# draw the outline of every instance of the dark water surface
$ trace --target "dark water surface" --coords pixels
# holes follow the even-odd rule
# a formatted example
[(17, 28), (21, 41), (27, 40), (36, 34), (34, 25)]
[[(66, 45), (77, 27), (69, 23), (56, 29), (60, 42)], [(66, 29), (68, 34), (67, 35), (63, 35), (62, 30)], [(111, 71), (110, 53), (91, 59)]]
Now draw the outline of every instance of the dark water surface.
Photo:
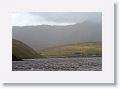
[(22, 59), (25, 61), (13, 61), (12, 64), (12, 70), (15, 71), (102, 71), (102, 57), (84, 57), (82, 58), (49, 58), (33, 59)]

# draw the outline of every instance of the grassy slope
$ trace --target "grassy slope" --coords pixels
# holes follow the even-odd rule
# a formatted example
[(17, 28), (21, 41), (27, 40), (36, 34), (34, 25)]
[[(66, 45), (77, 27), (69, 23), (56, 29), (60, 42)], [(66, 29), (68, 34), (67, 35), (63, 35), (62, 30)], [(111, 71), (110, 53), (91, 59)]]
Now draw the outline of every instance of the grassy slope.
[(22, 42), (21, 42), (17, 40), (13, 39), (12, 42), (12, 55), (13, 53), (16, 57), (21, 58), (36, 58), (41, 57), (40, 54), (39, 54), (27, 45)]
[(87, 56), (94, 55), (101, 56), (102, 54), (102, 46), (101, 42), (87, 42), (83, 43), (80, 43), (67, 45), (59, 46), (54, 47), (46, 49), (46, 50), (39, 51), (40, 54), (41, 52), (41, 55), (48, 57), (73, 57), (77, 56), (75, 57), (80, 56)]

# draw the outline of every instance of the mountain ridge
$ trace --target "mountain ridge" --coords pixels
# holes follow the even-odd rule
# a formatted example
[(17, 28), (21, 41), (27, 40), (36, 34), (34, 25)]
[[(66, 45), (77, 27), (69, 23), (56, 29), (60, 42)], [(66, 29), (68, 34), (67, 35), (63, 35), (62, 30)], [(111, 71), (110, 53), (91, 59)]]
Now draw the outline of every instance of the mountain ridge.
[(21, 41), (27, 44), (29, 44), (29, 46), (36, 50), (44, 49), (50, 47), (59, 45), (63, 45), (68, 44), (80, 42), (89, 42), (102, 41), (102, 24), (86, 22), (82, 23), (78, 23), (73, 25), (63, 26), (53, 26), (47, 25), (31, 26), (25, 26), (19, 27), (13, 26), (12, 31), (13, 36), (12, 36), (13, 38)]

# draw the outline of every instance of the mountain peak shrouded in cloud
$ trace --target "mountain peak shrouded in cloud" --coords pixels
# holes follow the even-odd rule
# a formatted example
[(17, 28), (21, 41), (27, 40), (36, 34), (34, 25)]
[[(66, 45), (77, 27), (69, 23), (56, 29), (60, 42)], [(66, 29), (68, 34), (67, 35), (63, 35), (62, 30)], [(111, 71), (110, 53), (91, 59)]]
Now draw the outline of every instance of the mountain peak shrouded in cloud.
[(100, 12), (30, 12), (26, 13), (13, 13), (12, 18), (12, 26), (13, 24), (12, 31), (12, 38), (23, 42), (28, 45), (32, 48), (36, 50), (46, 49), (47, 48), (59, 45), (71, 44), (85, 42), (101, 42), (102, 40), (102, 13)]
[(97, 23), (101, 23), (102, 21), (102, 13), (100, 12), (22, 12), (20, 13), (13, 13), (12, 16), (12, 25), (15, 26), (26, 26), (41, 25), (60, 25), (58, 26), (72, 25), (77, 23), (81, 23), (85, 21), (88, 21)]
[(59, 45), (71, 44), (85, 42), (101, 42), (102, 40), (102, 24), (89, 22), (85, 22), (81, 23), (78, 23), (73, 25), (61, 26), (56, 26), (46, 25), (30, 26), (13, 26), (12, 29), (12, 38), (19, 40), (25, 43), (31, 47), (36, 50), (47, 49), (45, 48), (53, 47)]

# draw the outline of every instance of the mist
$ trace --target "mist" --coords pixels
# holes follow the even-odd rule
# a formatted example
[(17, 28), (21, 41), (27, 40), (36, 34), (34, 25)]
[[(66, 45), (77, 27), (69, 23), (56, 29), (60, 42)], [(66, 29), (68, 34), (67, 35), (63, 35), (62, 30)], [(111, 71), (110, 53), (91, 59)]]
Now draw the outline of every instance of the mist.
[(86, 22), (86, 21), (82, 23), (73, 24), (75, 25), (59, 26), (44, 25), (32, 26), (13, 26), (12, 35), (13, 38), (21, 41), (25, 43), (36, 50), (40, 50), (60, 45), (71, 44), (85, 42), (99, 42), (97, 41), (101, 42), (102, 40), (102, 24), (94, 23), (90, 22)]

